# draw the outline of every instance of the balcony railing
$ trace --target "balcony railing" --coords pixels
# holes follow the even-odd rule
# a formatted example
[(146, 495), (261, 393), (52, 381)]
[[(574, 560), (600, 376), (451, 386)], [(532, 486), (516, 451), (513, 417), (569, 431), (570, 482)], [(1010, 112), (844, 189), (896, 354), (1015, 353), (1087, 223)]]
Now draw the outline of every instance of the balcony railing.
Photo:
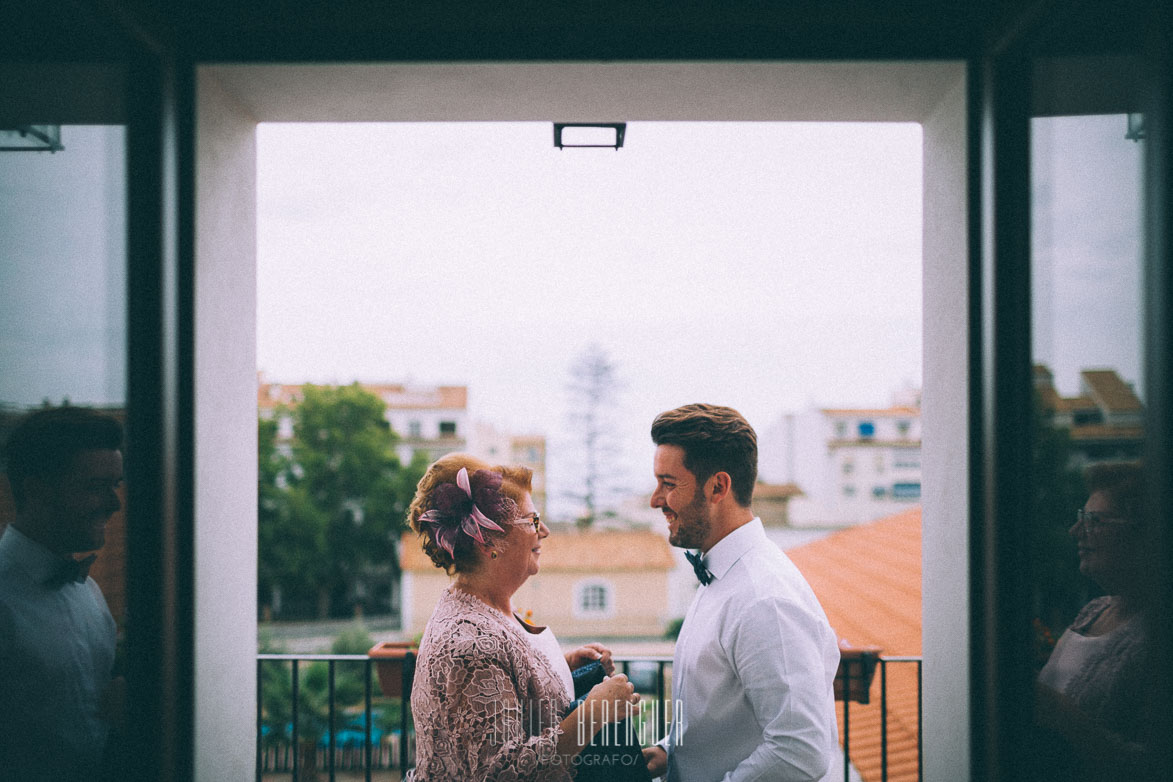
[[(341, 773), (348, 780), (361, 778), (370, 782), (378, 771), (380, 780), (400, 779), (414, 763), (414, 731), (407, 699), (382, 697), (374, 675), (375, 661), (365, 655), (316, 655), (258, 654), (257, 659), (257, 729), (256, 782), (288, 777), (293, 782), (325, 778), (337, 782)], [(922, 662), (920, 657), (885, 657), (866, 651), (844, 654), (836, 684), (836, 698), (840, 701), (841, 739), (844, 750), (844, 780), (849, 782), (852, 758), (865, 782), (923, 780), (922, 717)], [(616, 669), (628, 675), (644, 697), (638, 734), (645, 746), (665, 736), (671, 719), (670, 696), (672, 658), (660, 656), (616, 656)], [(915, 677), (901, 680), (901, 697), (890, 704), (890, 665), (911, 667)], [(403, 672), (404, 692), (409, 692), (415, 660), (410, 655)], [(901, 736), (895, 743), (889, 737), (893, 721), (899, 725)], [(910, 763), (909, 735), (915, 739), (915, 768)], [(872, 702), (878, 673), (879, 703)], [(911, 681), (915, 681), (915, 697), (909, 697)], [(897, 743), (899, 757), (889, 757)]]

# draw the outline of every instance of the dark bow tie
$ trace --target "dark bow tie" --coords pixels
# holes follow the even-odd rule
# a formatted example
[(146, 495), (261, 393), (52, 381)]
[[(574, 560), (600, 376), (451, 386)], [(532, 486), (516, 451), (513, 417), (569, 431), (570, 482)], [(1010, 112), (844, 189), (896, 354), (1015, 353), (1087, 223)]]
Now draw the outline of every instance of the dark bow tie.
[(50, 579), (50, 583), (57, 585), (63, 585), (71, 582), (84, 583), (88, 576), (91, 566), (97, 557), (94, 553), (82, 559), (67, 558), (63, 561)]
[(691, 564), (698, 579), (702, 585), (708, 585), (714, 578), (712, 574), (704, 564), (704, 559), (702, 555), (686, 551), (685, 556)]

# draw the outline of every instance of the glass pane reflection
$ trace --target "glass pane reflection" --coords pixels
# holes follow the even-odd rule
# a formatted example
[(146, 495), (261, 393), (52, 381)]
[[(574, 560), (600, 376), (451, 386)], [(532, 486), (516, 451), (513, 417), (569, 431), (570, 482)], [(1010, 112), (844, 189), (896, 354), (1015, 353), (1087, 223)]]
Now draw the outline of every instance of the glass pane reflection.
[[(125, 614), (125, 490), (121, 482), (122, 460), (108, 445), (119, 438), (115, 427), (71, 420), (52, 425), (53, 434), (71, 430), (69, 448), (50, 451), (48, 473), (34, 465), (33, 479), (19, 480), (20, 514), (9, 481), (0, 477), (0, 529), (4, 534), (0, 573), (5, 588), (2, 662), (0, 704), (0, 766), (22, 778), (119, 778), (117, 755), (110, 750), (125, 712), (120, 652)], [(126, 425), (127, 229), (126, 130), (120, 125), (61, 126), (59, 151), (0, 151), (0, 443), (7, 443), (18, 422), (33, 409), (67, 405), (95, 410)], [(21, 550), (25, 561), (64, 565), (61, 556), (81, 560), (96, 545), (96, 557), (88, 572), (102, 591), (111, 616), (105, 617), (85, 583), (51, 580), (53, 590), (45, 600), (16, 591), (22, 583), (3, 565)], [(49, 429), (40, 429), (27, 442), (50, 442)], [(46, 628), (54, 628), (51, 645), (36, 643)], [(80, 429), (88, 432), (80, 455), (74, 439)], [(41, 524), (49, 516), (70, 521), (66, 535), (63, 523)], [(17, 447), (23, 454), (36, 454), (35, 447)], [(0, 473), (9, 469), (0, 454)]]
[(1153, 713), (1152, 688), (1145, 686), (1148, 657), (1145, 608), (1148, 586), (1140, 574), (1154, 571), (1147, 559), (1152, 519), (1145, 509), (1141, 461), (1144, 438), (1142, 331), (1142, 145), (1127, 114), (1039, 117), (1031, 125), (1033, 335), (1035, 410), (1031, 563), (1037, 693), (1036, 716), (1040, 731), (1037, 779), (1142, 778), (1147, 727)]

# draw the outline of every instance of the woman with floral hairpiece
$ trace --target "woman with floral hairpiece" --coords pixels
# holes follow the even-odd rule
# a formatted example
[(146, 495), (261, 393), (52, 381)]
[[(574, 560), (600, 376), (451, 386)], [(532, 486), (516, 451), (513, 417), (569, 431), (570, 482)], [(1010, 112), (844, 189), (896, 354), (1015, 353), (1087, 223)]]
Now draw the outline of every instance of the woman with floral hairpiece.
[(575, 695), (571, 669), (596, 660), (613, 674), (609, 651), (595, 643), (563, 655), (549, 629), (530, 626), (514, 613), (510, 598), (527, 579), (538, 572), (541, 544), (549, 534), (531, 499), (531, 471), (523, 467), (492, 467), (465, 454), (449, 454), (431, 465), (419, 484), (407, 517), (432, 562), (456, 577), (435, 608), (421, 640), (411, 699), (416, 732), (416, 767), (408, 779), (423, 782), (438, 780), (532, 782), (572, 779), (579, 755), (601, 729), (632, 714), (640, 698), (624, 674), (612, 675), (593, 687), (578, 706), (566, 713)]

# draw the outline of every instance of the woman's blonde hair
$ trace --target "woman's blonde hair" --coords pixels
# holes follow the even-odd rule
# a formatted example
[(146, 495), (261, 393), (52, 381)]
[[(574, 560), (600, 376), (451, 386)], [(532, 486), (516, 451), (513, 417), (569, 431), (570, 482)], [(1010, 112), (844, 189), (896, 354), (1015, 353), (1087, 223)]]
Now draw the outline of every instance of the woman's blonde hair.
[[(493, 466), (473, 456), (462, 453), (451, 453), (440, 458), (429, 467), (417, 485), (417, 489), (407, 513), (407, 523), (420, 537), (423, 550), (436, 565), (449, 573), (466, 572), (475, 567), (477, 556), (475, 541), (466, 534), (458, 534), (451, 554), (438, 544), (426, 525), (421, 524), (420, 517), (435, 507), (437, 489), (445, 485), (455, 485), (460, 469), (466, 469), (473, 478), (478, 471), (488, 471), (501, 477), (502, 481), (498, 490), (501, 502), (478, 502), (478, 508), (494, 522), (507, 522), (518, 516), (518, 507), (525, 495), (531, 493), (532, 469), (520, 466)], [(502, 538), (502, 533), (488, 530), (481, 530), (489, 542)]]

